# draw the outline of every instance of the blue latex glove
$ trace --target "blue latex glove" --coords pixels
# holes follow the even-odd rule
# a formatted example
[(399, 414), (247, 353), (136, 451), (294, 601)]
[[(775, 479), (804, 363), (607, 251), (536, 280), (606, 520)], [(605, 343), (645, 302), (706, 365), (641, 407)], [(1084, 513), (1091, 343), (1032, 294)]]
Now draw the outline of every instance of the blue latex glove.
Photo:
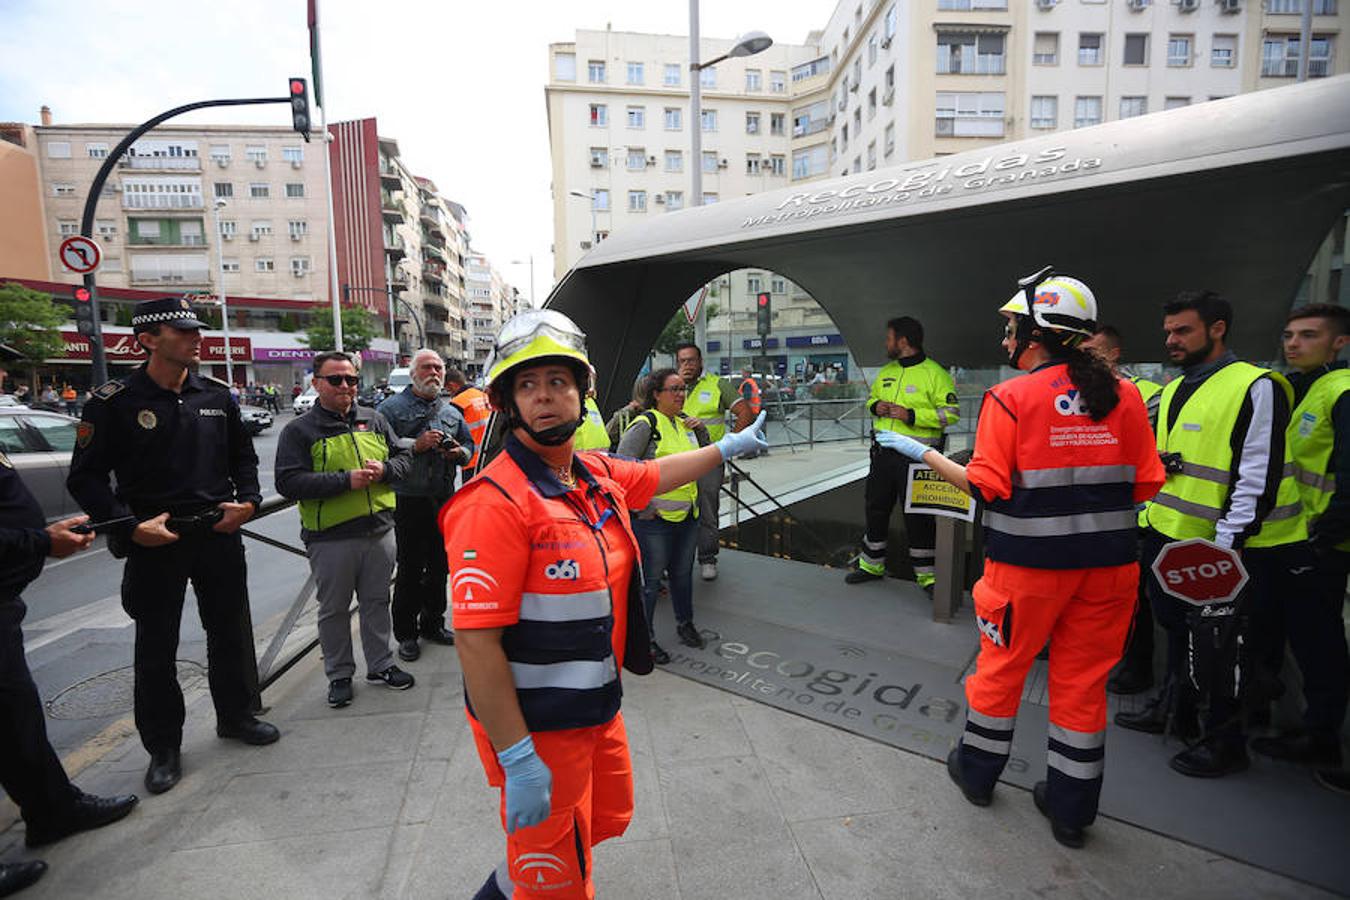
[(506, 774), (505, 788), (506, 802), (506, 829), (508, 834), (518, 829), (536, 825), (548, 818), (550, 807), (552, 778), (550, 770), (537, 754), (531, 736), (527, 737), (496, 755)]
[(887, 449), (893, 450), (916, 462), (922, 462), (924, 453), (933, 448), (909, 436), (892, 431), (878, 431), (875, 436), (876, 443)]
[(729, 432), (715, 443), (722, 456), (723, 461), (742, 454), (768, 450), (769, 444), (763, 433), (763, 428), (767, 413), (762, 410), (757, 418), (743, 430), (738, 432)]

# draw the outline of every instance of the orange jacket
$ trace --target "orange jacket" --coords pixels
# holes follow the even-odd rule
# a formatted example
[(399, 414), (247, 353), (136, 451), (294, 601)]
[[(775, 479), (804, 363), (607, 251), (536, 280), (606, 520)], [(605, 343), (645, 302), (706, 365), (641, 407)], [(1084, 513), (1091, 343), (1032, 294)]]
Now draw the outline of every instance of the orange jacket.
[(491, 409), (487, 394), (473, 387), (467, 386), (452, 398), (451, 402), (460, 410), (469, 429), (474, 445), (474, 455), (462, 468), (466, 478), (477, 465), (486, 435), (488, 420), (491, 414)]
[[(648, 650), (647, 629), (640, 599), (629, 587), (639, 552), (627, 511), (645, 507), (654, 495), (660, 475), (655, 462), (636, 462), (588, 452), (576, 456), (576, 487), (565, 488), (541, 459), (511, 435), (501, 453), (442, 509), (440, 517), (451, 577), (450, 604), (455, 629), (504, 628), (502, 644), (512, 668), (522, 713), (531, 732), (585, 727), (607, 723), (619, 709), (620, 691), (618, 669), (637, 642)], [(630, 617), (634, 617), (634, 643), (626, 647)], [(632, 658), (641, 674), (643, 659)]]
[(1027, 567), (1053, 569), (1088, 568), (1124, 565), (1137, 560), (1137, 504), (1155, 495), (1165, 478), (1142, 399), (1136, 390), (1118, 390), (1118, 405), (1101, 422), (1093, 422), (1069, 378), (1065, 364), (1050, 364), (987, 391), (977, 427), (974, 456), (967, 470), (969, 480), (987, 502), (984, 517), (987, 556), (993, 560)]
[[(738, 388), (738, 394), (744, 399), (746, 399), (750, 409), (751, 416), (757, 416), (761, 410), (761, 390), (758, 384), (753, 377), (745, 377)], [(748, 384), (750, 389), (748, 396), (745, 389)]]

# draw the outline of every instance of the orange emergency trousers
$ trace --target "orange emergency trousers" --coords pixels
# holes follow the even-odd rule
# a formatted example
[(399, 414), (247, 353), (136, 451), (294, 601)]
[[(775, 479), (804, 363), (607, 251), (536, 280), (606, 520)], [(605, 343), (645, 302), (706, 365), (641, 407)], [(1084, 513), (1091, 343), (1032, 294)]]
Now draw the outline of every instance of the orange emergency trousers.
[[(584, 728), (531, 733), (536, 751), (552, 773), (551, 815), (543, 823), (507, 834), (507, 858), (496, 871), (497, 888), (508, 898), (595, 898), (592, 877), (592, 846), (604, 840), (623, 835), (634, 813), (633, 775), (623, 718), (620, 712), (608, 724)], [(483, 728), (469, 716), (475, 743), (490, 785), (500, 790), (500, 817), (505, 830), (505, 774)]]
[[(522, 579), (509, 589), (511, 594), (573, 584), (592, 592), (607, 582), (594, 580), (602, 567), (601, 557), (591, 549), (588, 526), (580, 524), (585, 540), (573, 545), (580, 525), (564, 502), (538, 500), (539, 481), (553, 476), (523, 469), (515, 458), (520, 448), (510, 436), (505, 450), (441, 512), (451, 572), (451, 607), (457, 629), (473, 621), (464, 607), (495, 599), (488, 585), (507, 581), (513, 571)], [(506, 897), (593, 898), (591, 846), (600, 841), (623, 834), (635, 810), (632, 771), (622, 714), (617, 712), (608, 721), (583, 727), (530, 731), (537, 752), (552, 774), (550, 816), (542, 823), (507, 834), (507, 858), (494, 875), (497, 889)], [(501, 489), (508, 497), (529, 498), (528, 540), (519, 546), (520, 555), (494, 567), (488, 560), (505, 552), (483, 536), (493, 528), (482, 507), (455, 510), (458, 501)], [(597, 479), (608, 484), (616, 503), (648, 503), (659, 478), (655, 464), (611, 458), (604, 454), (583, 453), (576, 456)], [(638, 560), (638, 549), (625, 513), (610, 516), (605, 531), (617, 542), (608, 549), (605, 576), (625, 585)], [(500, 814), (505, 831), (505, 774), (484, 729), (465, 709), (489, 784), (500, 789)], [(541, 575), (543, 567), (561, 553), (574, 563), (573, 575), (586, 580), (569, 583), (567, 574)], [(622, 664), (628, 619), (615, 609), (614, 650), (616, 661)], [(472, 534), (469, 551), (458, 545), (466, 534)], [(455, 525), (448, 524), (457, 511), (460, 516)], [(471, 599), (465, 595), (470, 586), (475, 592)], [(645, 633), (645, 623), (638, 623), (639, 633)]]
[(1085, 827), (1095, 819), (1104, 771), (1107, 675), (1121, 656), (1130, 626), (1138, 582), (1134, 504), (1156, 492), (1164, 478), (1139, 392), (1122, 384), (1116, 409), (1095, 423), (1080, 402), (1063, 364), (1046, 366), (992, 389), (981, 410), (974, 456), (966, 474), (989, 502), (985, 512), (988, 560), (973, 593), (981, 646), (974, 673), (966, 679), (967, 720), (957, 757), (964, 785), (979, 794), (992, 791), (1008, 760), (1024, 682), (1038, 652), (1050, 641), (1047, 805), (1052, 819), (1069, 827)]

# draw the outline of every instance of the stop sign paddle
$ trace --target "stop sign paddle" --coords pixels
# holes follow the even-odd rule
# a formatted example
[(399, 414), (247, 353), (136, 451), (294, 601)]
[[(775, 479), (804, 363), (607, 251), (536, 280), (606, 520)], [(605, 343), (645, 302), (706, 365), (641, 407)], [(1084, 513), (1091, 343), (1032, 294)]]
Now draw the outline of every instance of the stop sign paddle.
[(1195, 605), (1207, 605), (1233, 601), (1248, 581), (1248, 575), (1237, 552), (1223, 548), (1206, 539), (1194, 538), (1165, 545), (1153, 563), (1152, 570), (1163, 590), (1170, 595)]

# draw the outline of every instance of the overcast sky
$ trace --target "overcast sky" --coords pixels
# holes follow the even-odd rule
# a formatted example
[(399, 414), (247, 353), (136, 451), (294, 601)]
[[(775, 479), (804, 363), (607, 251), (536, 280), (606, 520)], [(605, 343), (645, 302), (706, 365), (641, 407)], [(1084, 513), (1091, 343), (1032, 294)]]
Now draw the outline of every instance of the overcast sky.
[[(533, 255), (537, 295), (542, 300), (552, 284), (550, 170), (543, 88), (548, 76), (548, 44), (572, 40), (576, 29), (604, 29), (687, 35), (688, 3), (650, 0), (559, 0), (552, 2), (485, 0), (322, 0), (324, 91), (329, 121), (376, 116), (381, 136), (396, 138), (409, 166), (469, 209), (474, 247), (490, 256), (508, 280), (529, 293), (529, 267), (509, 264)], [(37, 122), (40, 105), (51, 106), (55, 123), (136, 123), (173, 106), (202, 99), (282, 95), (287, 76), (310, 74), (304, 0), (129, 0), (0, 0), (0, 121)], [(829, 0), (791, 4), (777, 0), (711, 0), (702, 4), (701, 33), (706, 38), (729, 38), (751, 29), (763, 29), (780, 42), (800, 44), (811, 29), (823, 28), (835, 4)], [(284, 106), (248, 110), (208, 110), (178, 119), (180, 123), (288, 122)]]

